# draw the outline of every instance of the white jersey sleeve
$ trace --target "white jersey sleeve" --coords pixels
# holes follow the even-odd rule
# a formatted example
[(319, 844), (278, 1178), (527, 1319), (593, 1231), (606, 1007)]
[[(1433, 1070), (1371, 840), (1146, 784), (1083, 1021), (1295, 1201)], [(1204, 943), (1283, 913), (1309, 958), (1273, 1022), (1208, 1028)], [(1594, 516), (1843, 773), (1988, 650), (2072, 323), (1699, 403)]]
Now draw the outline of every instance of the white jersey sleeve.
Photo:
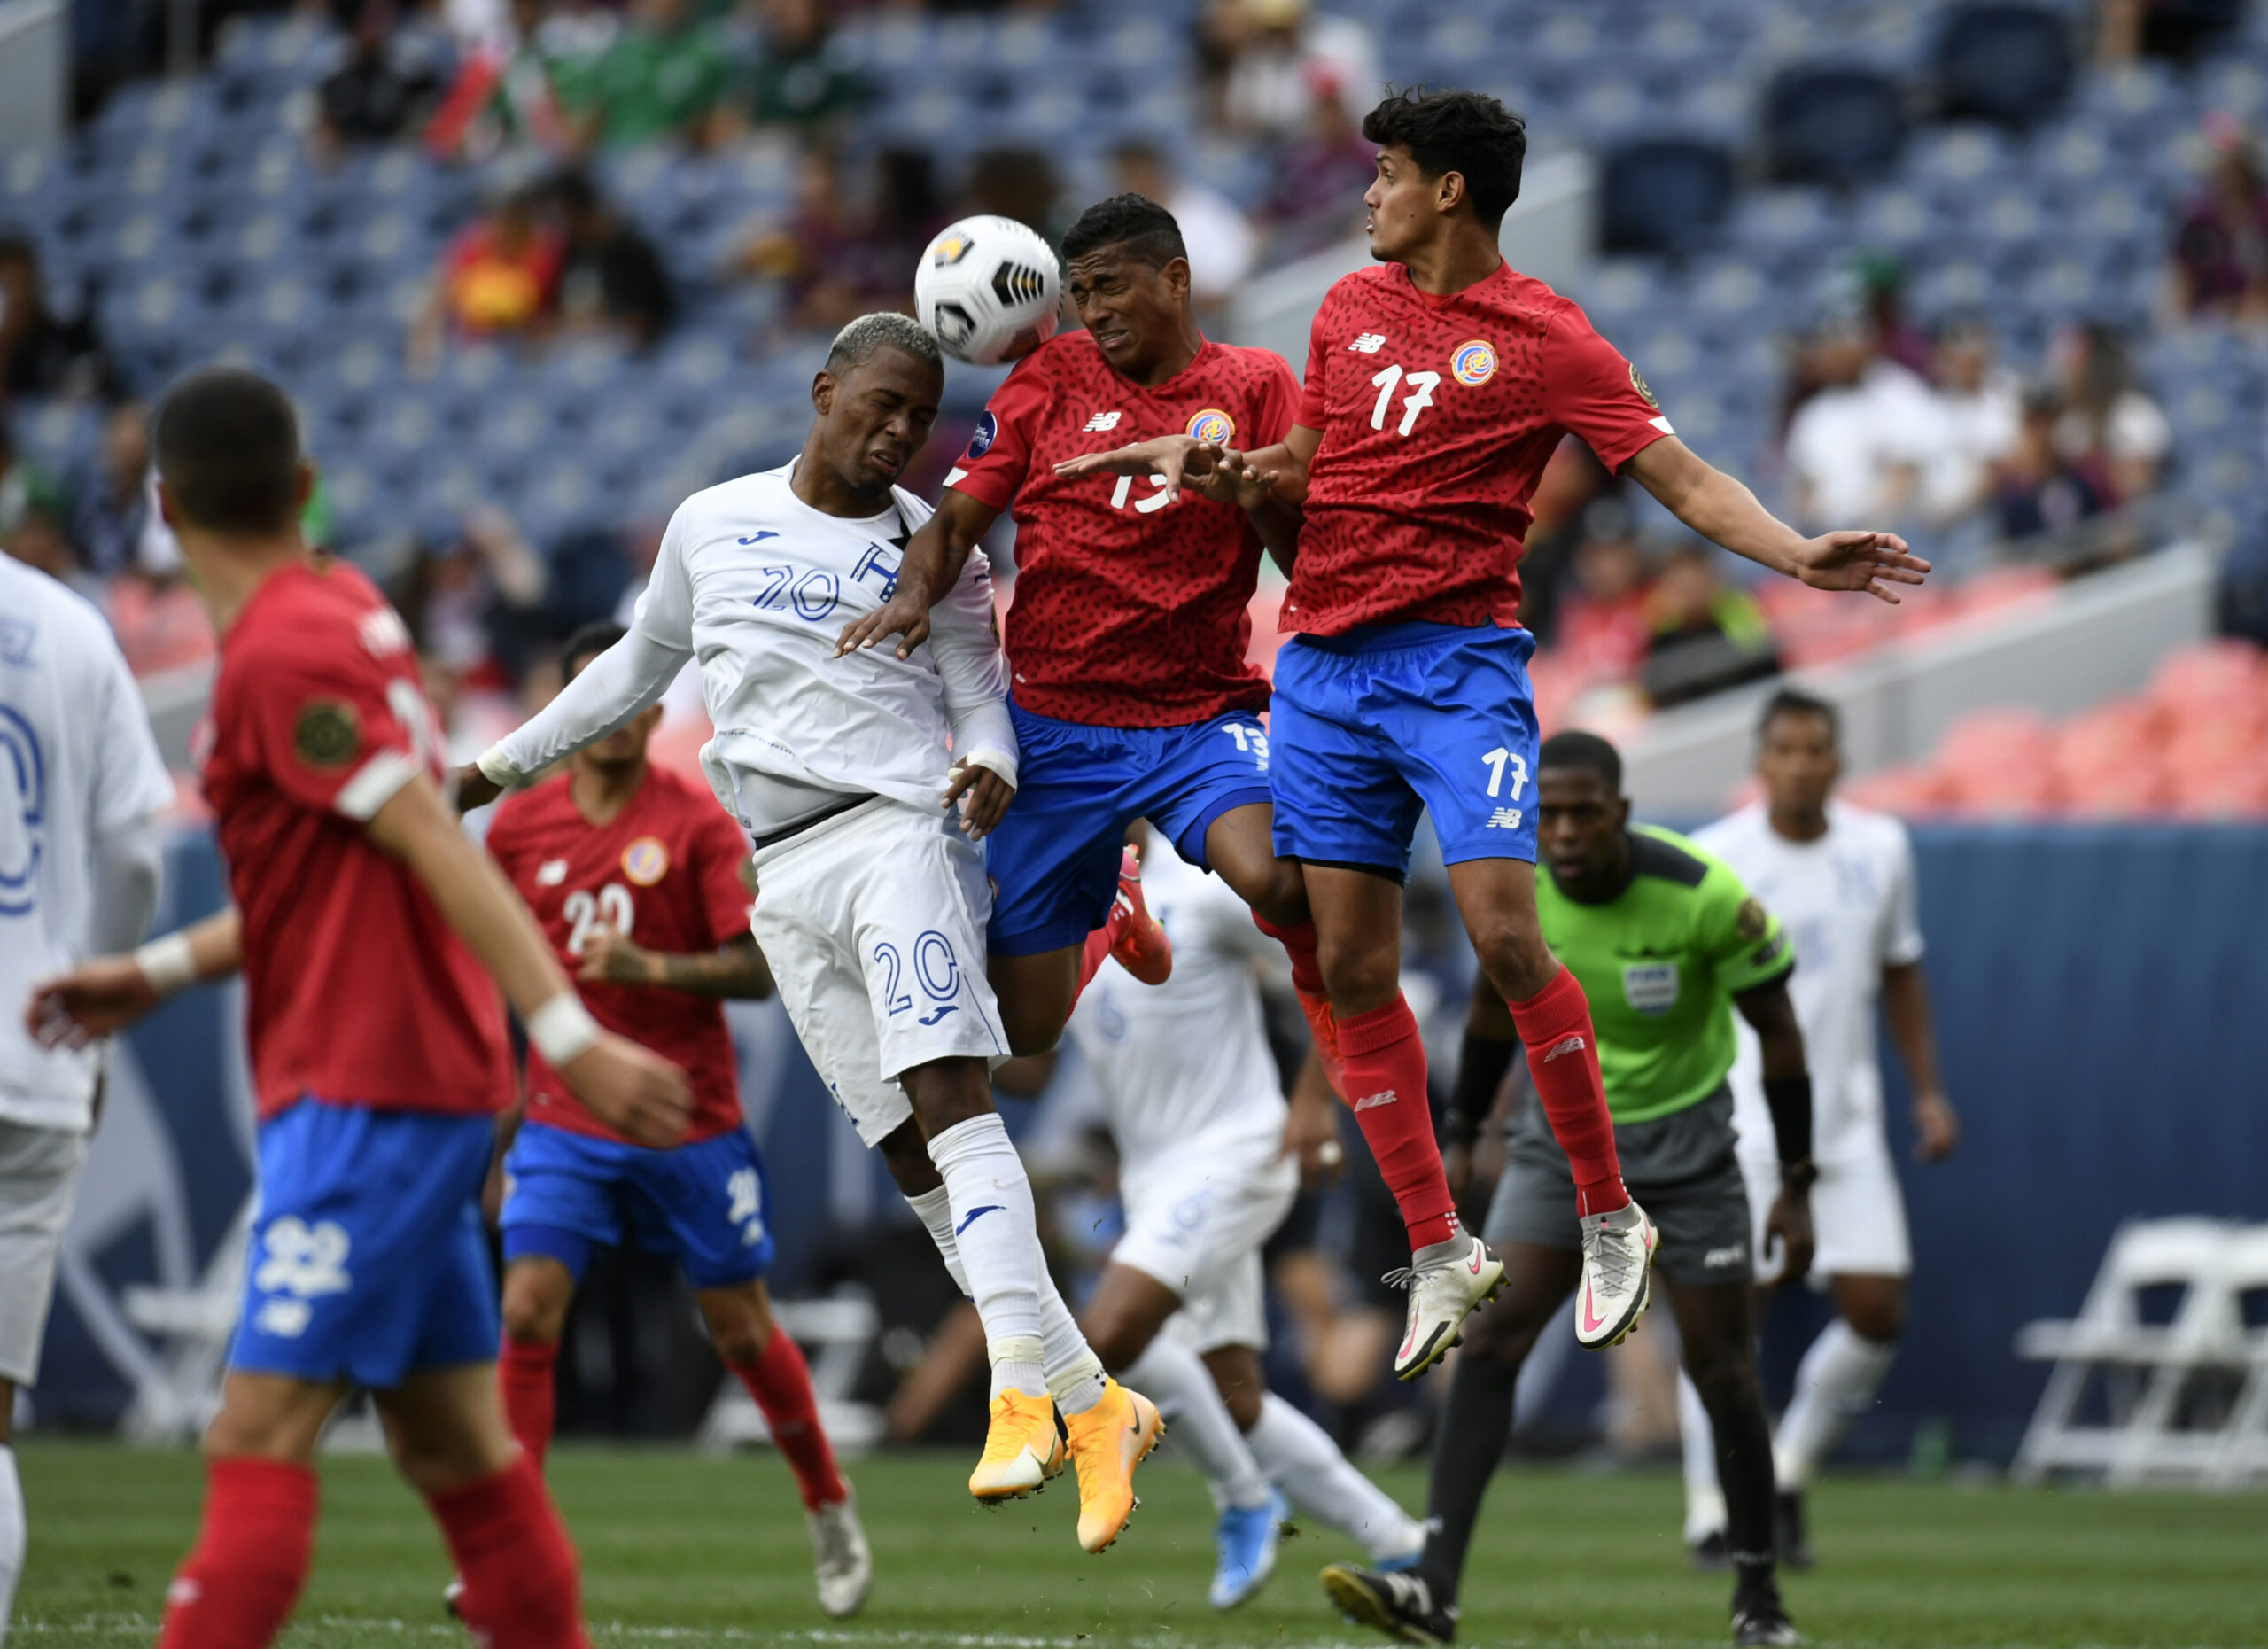
[(1917, 919), (1918, 893), (1910, 836), (1901, 822), (1884, 815), (1878, 821), (1885, 838), (1884, 862), (1891, 884), (1884, 907), (1884, 922), (1878, 954), (1882, 967), (1907, 967), (1920, 961), (1926, 948)]
[(1008, 672), (999, 634), (989, 563), (981, 549), (973, 550), (954, 588), (933, 610), (929, 647), (944, 686), (944, 708), (951, 730), (953, 752), (958, 759), (989, 755), (1006, 765), (1001, 775), (1013, 788), (1018, 770), (1018, 746), (1007, 705)]

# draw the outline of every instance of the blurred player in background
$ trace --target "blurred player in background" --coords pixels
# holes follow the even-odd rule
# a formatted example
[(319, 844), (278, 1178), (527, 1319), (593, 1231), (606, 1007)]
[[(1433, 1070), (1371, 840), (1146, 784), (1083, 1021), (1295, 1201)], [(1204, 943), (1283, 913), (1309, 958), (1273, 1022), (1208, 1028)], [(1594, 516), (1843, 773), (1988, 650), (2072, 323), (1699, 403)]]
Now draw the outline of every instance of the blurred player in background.
[[(569, 1309), (594, 1246), (635, 1246), (677, 1257), (693, 1286), (718, 1357), (750, 1393), (796, 1477), (810, 1522), (821, 1607), (831, 1617), (855, 1614), (871, 1585), (871, 1551), (822, 1426), (802, 1350), (774, 1322), (764, 1279), (773, 1255), (766, 1171), (744, 1126), (722, 1000), (769, 997), (774, 984), (748, 924), (752, 891), (746, 839), (711, 796), (647, 761), (647, 744), (664, 712), (657, 704), (572, 758), (567, 773), (503, 801), (486, 837), (487, 848), (536, 916), (595, 1020), (676, 1062), (691, 1077), (696, 1108), (684, 1141), (664, 1152), (636, 1146), (590, 1115), (539, 1054), (528, 1058), (526, 1111), (503, 1164), (504, 1335), (500, 1357), (506, 1414), (521, 1444), (540, 1466), (553, 1433), (555, 1358)], [(621, 626), (599, 622), (570, 636), (560, 658), (568, 679), (623, 637)]]
[(88, 954), (125, 951), (145, 937), (159, 891), (161, 846), (156, 820), (174, 791), (131, 673), (100, 612), (58, 582), (0, 553), (0, 1006), (7, 1010), (0, 1024), (0, 1639), (4, 1639), (26, 1549), (26, 1514), (10, 1438), (16, 1389), (35, 1383), (60, 1251), (97, 1116), (104, 1072), (100, 1048), (43, 1046), (33, 1038), (23, 1011), (39, 978), (67, 969)]
[[(1083, 1313), (1083, 1324), (1103, 1362), (1152, 1395), (1209, 1483), (1218, 1509), (1213, 1606), (1230, 1609), (1254, 1594), (1273, 1567), (1285, 1500), (1348, 1534), (1383, 1567), (1406, 1567), (1423, 1547), (1424, 1528), (1352, 1466), (1320, 1427), (1267, 1389), (1260, 1359), (1267, 1340), (1262, 1248), (1287, 1216), (1303, 1175), (1327, 1171), (1339, 1148), (1329, 1134), (1335, 1103), (1312, 1062), (1287, 1108), (1267, 1038), (1257, 970), (1280, 957), (1233, 891), (1156, 841), (1143, 854), (1145, 896), (1174, 946), (1175, 970), (1163, 986), (1146, 987), (1115, 961), (1106, 962), (1072, 1015), (1069, 1033), (1106, 1098), (1127, 1225)], [(1036, 1093), (1052, 1062), (1023, 1062)], [(1301, 1109), (1320, 1114), (1321, 1122), (1291, 1123)]]
[(1578, 1341), (1594, 1349), (1623, 1336), (1644, 1305), (1653, 1231), (1623, 1186), (1584, 991), (1544, 944), (1536, 919), (1533, 776), (1539, 734), (1526, 670), (1534, 639), (1518, 626), (1517, 560), (1536, 481), (1565, 432), (1579, 434), (1610, 470), (1633, 476), (1697, 533), (1806, 583), (1897, 599), (1891, 584), (1919, 581), (1927, 569), (1893, 535), (1857, 531), (1805, 540), (1679, 441), (1636, 371), (1565, 297), (1508, 268), (1497, 250), (1502, 216), (1518, 196), (1526, 144), (1524, 122), (1492, 97), (1412, 90), (1386, 98), (1363, 121), (1379, 170), (1364, 198), (1374, 267), (1343, 277), (1317, 311), (1298, 418), (1284, 445), (1242, 454), (1195, 431), (1059, 466), (1059, 474), (1158, 476), (1169, 498), (1190, 479), (1209, 497), (1242, 502), (1274, 550), (1296, 555), (1272, 696), (1277, 849), (1303, 861), (1348, 1096), (1410, 1230), (1410, 1311), (1395, 1371), (1413, 1378), (1454, 1345), (1462, 1319), (1500, 1284), (1502, 1267), (1458, 1223), (1427, 1112), (1425, 1049), (1399, 984), (1402, 890), (1419, 812), (1429, 813), (1481, 969), (1518, 1023), (1551, 1131), (1571, 1158), (1586, 1236)]
[(1134, 1508), (1132, 1471), (1161, 1431), (1155, 1407), (1107, 1377), (1045, 1271), (1029, 1178), (993, 1107), (989, 1062), (1009, 1049), (982, 965), (990, 898), (976, 841), (996, 827), (1015, 789), (1017, 753), (987, 564), (977, 556), (941, 599), (936, 628), (920, 652), (835, 654), (840, 626), (889, 599), (905, 540), (928, 517), (924, 505), (894, 484), (924, 444), (943, 393), (943, 360), (935, 339), (908, 317), (882, 313), (855, 320), (838, 335), (812, 389), (816, 417), (797, 460), (695, 494), (673, 516), (629, 634), (586, 665), (545, 711), (460, 774), (461, 794), (476, 803), (617, 732), (654, 704), (697, 651), (714, 737), (702, 756), (718, 798), (754, 838), (761, 888), (753, 926), (806, 1052), (866, 1144), (878, 1149), (983, 1321), (992, 1369), (991, 1424), (970, 1493), (987, 1503), (1031, 1494), (1063, 1466), (1059, 1411), (1081, 1490), (1080, 1541), (1091, 1552), (1115, 1542)]
[(317, 1496), (313, 1454), (323, 1421), (354, 1386), (370, 1389), (400, 1470), (428, 1502), (464, 1581), (463, 1618), (493, 1649), (551, 1649), (582, 1642), (576, 1558), (533, 1461), (516, 1446), (497, 1396), (495, 1292), (479, 1210), (497, 1112), (512, 1088), (499, 983), (547, 1062), (594, 1113), (641, 1145), (671, 1145), (684, 1131), (692, 1101), (681, 1071), (594, 1023), (520, 901), (462, 829), (442, 794), (434, 727), (407, 628), (361, 572), (309, 551), (297, 525), (311, 479), (289, 401), (252, 373), (218, 368), (190, 375), (170, 393), (153, 422), (162, 506), (222, 638), (204, 782), (229, 870), (234, 907), (126, 954), (89, 962), (41, 987), (31, 1009), (48, 1038), (67, 1041), (120, 1029), (182, 987), (243, 969), (259, 1128), (258, 1211), (250, 1233), (245, 1300), (218, 1414), (207, 1435), (208, 1488), (200, 1536), (172, 1583), (160, 1643), (167, 1649), (268, 1644), (289, 1617), (309, 1565)]
[[(1959, 1121), (1943, 1090), (1925, 979), (1911, 844), (1898, 820), (1829, 799), (1840, 769), (1837, 712), (1826, 701), (1785, 690), (1768, 702), (1759, 725), (1756, 768), (1766, 798), (1696, 834), (1695, 842), (1724, 860), (1790, 932), (1798, 966), (1790, 987), (1814, 1079), (1816, 1180), (1810, 1193), (1818, 1238), (1813, 1272), (1831, 1292), (1838, 1316), (1809, 1348), (1775, 1441), (1779, 1555), (1790, 1567), (1810, 1567), (1803, 1501), (1805, 1486), (1851, 1420), (1872, 1403), (1906, 1323), (1911, 1253), (1899, 1181), (1885, 1138), (1875, 1023), (1877, 998), (1910, 1079), (1919, 1160), (1941, 1162), (1958, 1144)], [(1776, 1281), (1782, 1272), (1761, 1237), (1761, 1222), (1780, 1190), (1756, 1038), (1744, 1032), (1731, 1077), (1743, 1171), (1759, 1225), (1756, 1253), (1759, 1280)], [(1689, 1503), (1686, 1540), (1701, 1567), (1722, 1565), (1725, 1511), (1705, 1412), (1687, 1380), (1679, 1391)]]
[[(1660, 1225), (1660, 1257), (1687, 1365), (1713, 1420), (1729, 1500), (1736, 1645), (1798, 1642), (1782, 1605), (1775, 1576), (1771, 1441), (1756, 1365), (1749, 1202), (1737, 1163), (1728, 1073), (1734, 1061), (1736, 1015), (1758, 1031), (1771, 1125), (1783, 1164), (1783, 1188), (1765, 1223), (1800, 1275), (1810, 1256), (1811, 1099), (1803, 1039), (1785, 984), (1794, 963), (1785, 932), (1727, 867), (1668, 831), (1630, 828), (1618, 754), (1595, 735), (1566, 731), (1542, 745), (1533, 801), (1548, 873), (1536, 885), (1544, 938), (1581, 984), (1599, 1029), (1598, 1054), (1623, 1167)], [(1535, 1341), (1577, 1286), (1581, 1225), (1566, 1155), (1531, 1107), (1514, 1116), (1485, 1233), (1506, 1261), (1506, 1297), (1478, 1316), (1456, 1369), (1430, 1474), (1431, 1535), (1424, 1560), (1408, 1575), (1328, 1567), (1325, 1589), (1353, 1617), (1412, 1641), (1448, 1642), (1456, 1630), (1457, 1591), (1480, 1507), (1509, 1435), (1518, 1373)], [(1499, 996), (1477, 981), (1469, 1027), (1511, 1056), (1513, 1031)], [(1455, 1180), (1470, 1176), (1470, 1152), (1451, 1151)]]
[[(1087, 941), (1113, 909), (1115, 883), (1130, 906), (1140, 888), (1123, 836), (1134, 818), (1148, 818), (1184, 861), (1218, 874), (1289, 952), (1303, 1008), (1324, 1039), (1331, 1031), (1299, 865), (1276, 853), (1269, 774), (1268, 679), (1246, 658), (1262, 540), (1250, 510), (1233, 502), (1175, 497), (1150, 478), (1063, 475), (1058, 466), (1107, 435), (1138, 439), (1171, 431), (1266, 446), (1289, 432), (1299, 393), (1287, 364), (1271, 352), (1208, 341), (1192, 315), (1187, 250), (1172, 214), (1148, 198), (1126, 193), (1089, 206), (1064, 237), (1068, 299), (1085, 329), (1053, 338), (1020, 362), (994, 395), (928, 525), (913, 538), (892, 602), (843, 632), (846, 650), (903, 632), (902, 657), (928, 633), (928, 606), (1005, 509), (1014, 515), (1018, 577), (1005, 634), (1021, 766), (1018, 799), (993, 836), (987, 862), (999, 891), (989, 936), (990, 965), (1015, 1050), (1029, 1054), (1054, 1047), (1077, 996), (1109, 947)], [(1115, 954), (1137, 978), (1156, 984), (1171, 964), (1147, 920), (1120, 918)]]

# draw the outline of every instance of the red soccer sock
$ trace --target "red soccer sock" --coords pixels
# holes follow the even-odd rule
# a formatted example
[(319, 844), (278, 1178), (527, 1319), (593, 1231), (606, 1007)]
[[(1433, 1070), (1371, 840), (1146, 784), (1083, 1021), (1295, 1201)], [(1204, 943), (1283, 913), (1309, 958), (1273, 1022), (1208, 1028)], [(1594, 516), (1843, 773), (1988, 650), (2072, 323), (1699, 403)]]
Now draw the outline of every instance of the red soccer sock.
[(318, 1497), (317, 1479), (312, 1471), (296, 1464), (254, 1458), (214, 1460), (207, 1465), (208, 1490), (198, 1543), (178, 1570), (169, 1590), (158, 1649), (262, 1649), (278, 1635), (291, 1614), (308, 1572)]
[(1581, 1214), (1611, 1213), (1630, 1201), (1620, 1174), (1612, 1118), (1607, 1107), (1598, 1061), (1596, 1033), (1584, 992), (1573, 973), (1564, 968), (1542, 991), (1525, 1001), (1508, 1004), (1527, 1056), (1528, 1068), (1554, 1138), (1569, 1158)]
[(1341, 1099), (1347, 1098), (1347, 1076), (1335, 1020), (1331, 1009), (1319, 965), (1317, 933), (1312, 919), (1291, 927), (1278, 927), (1254, 911), (1252, 917), (1257, 929), (1283, 945), (1289, 958), (1295, 995), (1309, 1026), (1329, 1085)]
[(1447, 1186), (1427, 1099), (1425, 1055), (1416, 1019), (1400, 993), (1388, 1006), (1336, 1022), (1349, 1104), (1384, 1179), (1396, 1199), (1414, 1251), (1450, 1238), (1458, 1230), (1454, 1201)]
[(555, 1403), (555, 1366), (559, 1349), (556, 1342), (517, 1341), (507, 1334), (502, 1342), (499, 1361), (499, 1385), (506, 1417), (511, 1431), (540, 1473), (542, 1469), (554, 1431)]
[(849, 1498), (851, 1490), (838, 1472), (829, 1441), (821, 1425), (807, 1365), (796, 1342), (783, 1330), (774, 1329), (761, 1357), (752, 1363), (729, 1365), (762, 1412), (773, 1442), (796, 1474), (807, 1511)]
[(588, 1649), (581, 1622), (577, 1558), (533, 1460), (524, 1453), (507, 1468), (489, 1477), (428, 1498), (465, 1587), (457, 1605), (468, 1628), (487, 1649)]
[(1112, 931), (1107, 926), (1092, 930), (1084, 941), (1073, 1000), (1075, 1005), (1103, 962), (1111, 953), (1114, 938)]

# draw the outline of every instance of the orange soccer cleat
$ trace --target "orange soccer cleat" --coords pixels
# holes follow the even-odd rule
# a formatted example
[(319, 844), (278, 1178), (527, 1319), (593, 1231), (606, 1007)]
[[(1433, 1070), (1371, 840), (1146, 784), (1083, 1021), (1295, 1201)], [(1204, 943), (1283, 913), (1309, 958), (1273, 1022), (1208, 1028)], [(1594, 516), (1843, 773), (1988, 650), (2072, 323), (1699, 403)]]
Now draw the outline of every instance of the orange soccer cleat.
[(1161, 925), (1148, 914), (1142, 894), (1139, 858), (1134, 847), (1125, 848), (1119, 872), (1118, 891), (1104, 928), (1110, 939), (1110, 955), (1140, 983), (1153, 986), (1164, 984), (1171, 975), (1173, 961), (1170, 943)]
[(1084, 1549), (1091, 1553), (1100, 1553), (1116, 1540), (1139, 1503), (1131, 1486), (1134, 1469), (1152, 1451), (1166, 1430), (1155, 1407), (1147, 1398), (1125, 1389), (1115, 1379), (1107, 1381), (1104, 1397), (1090, 1410), (1066, 1417), (1070, 1457), (1079, 1481), (1081, 1506), (1077, 1536)]

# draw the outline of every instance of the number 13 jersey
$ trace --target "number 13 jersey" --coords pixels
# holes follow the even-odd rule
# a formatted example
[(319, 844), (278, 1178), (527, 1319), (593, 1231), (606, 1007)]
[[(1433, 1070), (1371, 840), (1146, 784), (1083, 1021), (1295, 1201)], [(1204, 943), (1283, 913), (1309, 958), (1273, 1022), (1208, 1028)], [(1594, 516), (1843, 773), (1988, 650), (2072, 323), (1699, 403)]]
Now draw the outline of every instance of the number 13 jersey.
[(1506, 265), (1462, 292), (1438, 298), (1417, 290), (1405, 266), (1381, 263), (1346, 276), (1329, 291), (1315, 320), (1298, 423), (1323, 436), (1311, 468), (1296, 568), (1281, 619), (1282, 629), (1330, 636), (1360, 625), (1419, 620), (1467, 626), (1517, 625), (1519, 590), (1516, 565), (1532, 517), (1527, 502), (1564, 433), (1581, 436), (1611, 471), (1673, 430), (1634, 367), (1595, 331), (1578, 305)]

